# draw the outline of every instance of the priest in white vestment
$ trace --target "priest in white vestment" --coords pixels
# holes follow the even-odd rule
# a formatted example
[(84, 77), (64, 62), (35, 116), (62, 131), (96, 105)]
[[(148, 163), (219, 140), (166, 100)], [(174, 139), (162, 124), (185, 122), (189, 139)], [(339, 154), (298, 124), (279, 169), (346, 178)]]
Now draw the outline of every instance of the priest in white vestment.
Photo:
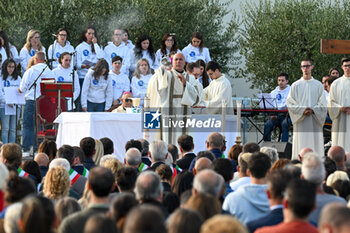
[[(177, 144), (177, 138), (182, 135), (187, 133), (189, 129), (185, 127), (178, 126), (174, 127), (170, 125), (168, 119), (174, 122), (179, 121), (186, 121), (187, 116), (191, 115), (191, 106), (195, 105), (199, 102), (200, 98), (196, 85), (196, 81), (194, 77), (186, 73), (185, 69), (185, 56), (181, 53), (174, 54), (172, 67), (171, 71), (158, 69), (152, 78), (147, 92), (150, 99), (150, 108), (156, 108), (160, 107), (161, 109), (162, 118), (169, 116), (174, 116), (167, 119), (166, 124), (161, 124), (161, 133), (153, 133), (152, 140), (157, 138), (165, 141), (170, 144)], [(156, 98), (155, 101), (151, 98)]]
[(217, 62), (211, 61), (206, 65), (206, 71), (208, 75), (213, 81), (204, 89), (204, 100), (206, 104), (208, 114), (220, 114), (222, 110), (223, 105), (222, 103), (224, 99), (226, 106), (226, 113), (233, 114), (232, 92), (232, 88), (230, 83), (228, 79), (220, 72), (220, 68)]
[(287, 106), (293, 125), (293, 136), (292, 159), (299, 159), (298, 155), (301, 150), (306, 147), (310, 148), (322, 158), (324, 157), (324, 150), (323, 127), (327, 113), (327, 104), (322, 83), (312, 77), (312, 72), (313, 66), (311, 60), (305, 60), (301, 62), (301, 68), (303, 75), (300, 79), (293, 83), (288, 97), (287, 98)]
[(330, 88), (330, 92), (328, 106), (329, 115), (332, 120), (332, 132), (331, 136), (332, 146), (339, 146), (343, 147), (346, 152), (350, 152), (350, 58), (343, 58), (342, 61), (342, 68), (344, 71), (344, 75), (333, 82)]

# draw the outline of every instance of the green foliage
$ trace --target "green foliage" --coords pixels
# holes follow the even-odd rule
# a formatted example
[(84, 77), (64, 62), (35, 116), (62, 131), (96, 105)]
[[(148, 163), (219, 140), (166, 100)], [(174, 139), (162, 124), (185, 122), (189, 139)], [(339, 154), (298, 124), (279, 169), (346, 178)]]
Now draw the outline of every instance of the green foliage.
[(27, 32), (34, 28), (41, 32), (41, 40), (46, 49), (55, 39), (50, 35), (56, 32), (58, 28), (65, 27), (69, 32), (69, 40), (73, 46), (77, 45), (82, 30), (88, 25), (95, 25), (100, 45), (105, 46), (111, 39), (113, 29), (117, 27), (127, 28), (134, 43), (141, 34), (148, 34), (153, 38), (154, 48), (159, 49), (161, 39), (165, 33), (176, 33), (180, 50), (189, 44), (191, 34), (195, 31), (199, 31), (203, 34), (205, 44), (210, 50), (212, 58), (224, 66), (224, 71), (236, 71), (240, 57), (233, 54), (238, 51), (238, 43), (239, 39), (237, 18), (234, 13), (228, 26), (223, 24), (222, 18), (228, 16), (227, 6), (232, 0), (226, 3), (222, 3), (217, 0), (127, 0), (123, 1), (119, 0), (2, 0), (0, 7), (0, 21), (3, 29), (9, 36), (12, 43), (20, 50), (25, 42)]
[(241, 42), (241, 54), (246, 57), (246, 66), (242, 71), (243, 76), (246, 77), (253, 82), (253, 86), (265, 91), (272, 90), (276, 85), (276, 77), (281, 72), (287, 72), (290, 76), (289, 84), (301, 77), (300, 61), (305, 58), (311, 58), (314, 63), (313, 77), (320, 80), (324, 74), (328, 74), (330, 67), (336, 67), (340, 68), (340, 60), (345, 55), (323, 54), (320, 51), (320, 43), (321, 39), (348, 39), (349, 25), (350, 19), (349, 14), (350, 6), (348, 1), (344, 0), (327, 1), (311, 0), (278, 0), (274, 1), (266, 0), (260, 0), (259, 4), (246, 3), (244, 7), (245, 11), (243, 22), (245, 29)]

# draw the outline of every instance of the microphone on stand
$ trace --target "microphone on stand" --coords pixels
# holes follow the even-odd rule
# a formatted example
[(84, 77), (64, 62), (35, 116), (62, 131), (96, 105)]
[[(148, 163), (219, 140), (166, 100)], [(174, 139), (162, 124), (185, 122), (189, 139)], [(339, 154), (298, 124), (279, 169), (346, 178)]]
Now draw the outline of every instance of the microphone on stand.
[(71, 53), (69, 53), (72, 57), (75, 53), (76, 54), (77, 51), (75, 51)]

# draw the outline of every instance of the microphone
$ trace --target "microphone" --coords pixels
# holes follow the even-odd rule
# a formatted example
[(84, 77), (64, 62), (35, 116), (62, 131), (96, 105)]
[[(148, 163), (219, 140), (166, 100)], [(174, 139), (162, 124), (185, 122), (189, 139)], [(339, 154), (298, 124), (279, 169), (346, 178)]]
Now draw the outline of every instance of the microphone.
[(77, 51), (75, 51), (71, 53), (69, 53), (72, 57), (75, 53), (76, 54)]
[(52, 33), (50, 34), (54, 37), (57, 37), (57, 35)]

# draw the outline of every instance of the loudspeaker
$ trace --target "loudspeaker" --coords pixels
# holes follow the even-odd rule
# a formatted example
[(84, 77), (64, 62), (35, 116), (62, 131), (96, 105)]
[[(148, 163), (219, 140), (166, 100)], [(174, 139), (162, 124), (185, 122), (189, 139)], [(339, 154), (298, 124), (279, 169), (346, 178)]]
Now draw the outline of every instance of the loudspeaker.
[(279, 156), (279, 158), (284, 158), (291, 159), (292, 151), (292, 144), (288, 142), (276, 142), (264, 141), (261, 147), (272, 147), (277, 149)]

